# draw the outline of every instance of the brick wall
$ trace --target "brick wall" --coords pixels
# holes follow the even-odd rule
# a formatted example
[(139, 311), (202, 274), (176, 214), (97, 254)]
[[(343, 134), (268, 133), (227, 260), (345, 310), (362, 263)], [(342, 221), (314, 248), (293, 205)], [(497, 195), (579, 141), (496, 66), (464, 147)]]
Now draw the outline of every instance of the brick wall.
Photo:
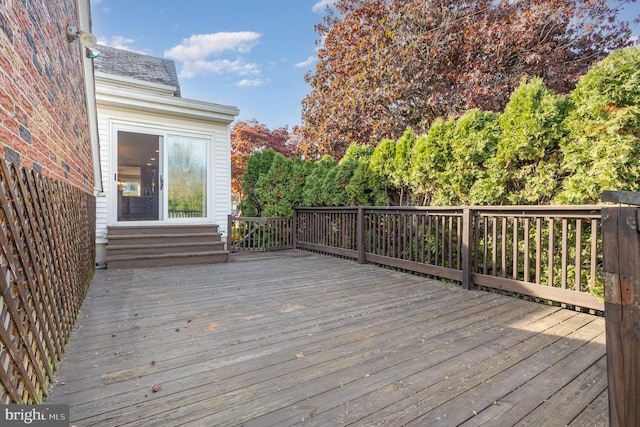
[(78, 41), (67, 42), (66, 29), (69, 24), (77, 25), (76, 0), (0, 0), (0, 157), (29, 169), (63, 182), (67, 182), (91, 194), (93, 190), (93, 175), (91, 145), (82, 68), (82, 52)]

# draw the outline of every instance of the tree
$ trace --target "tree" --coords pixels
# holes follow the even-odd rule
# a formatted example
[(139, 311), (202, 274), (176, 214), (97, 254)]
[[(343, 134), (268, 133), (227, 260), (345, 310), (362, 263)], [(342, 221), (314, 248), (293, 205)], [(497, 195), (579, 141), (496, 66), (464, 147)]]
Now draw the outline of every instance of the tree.
[(618, 19), (619, 6), (634, 0), (623, 0), (615, 4), (602, 0), (540, 0), (536, 1), (446, 0), (336, 0), (334, 12), (329, 11), (323, 23), (315, 27), (322, 41), (315, 72), (306, 76), (313, 90), (303, 101), (302, 148), (311, 154), (329, 154), (339, 158), (351, 142), (375, 144), (386, 138), (397, 140), (408, 126), (420, 134), (438, 117), (458, 116), (471, 108), (500, 112), (522, 78), (541, 77), (549, 88), (559, 93), (568, 93), (589, 67), (610, 52), (631, 43), (629, 23)]
[(242, 121), (235, 122), (231, 129), (231, 153), (232, 175), (232, 192), (235, 196), (240, 197), (242, 190), (242, 178), (247, 168), (247, 164), (249, 159), (254, 152), (264, 150), (269, 148), (288, 157), (292, 157), (294, 153), (293, 135), (288, 131), (287, 127), (281, 127), (271, 130), (267, 126), (253, 120), (248, 122)]
[(488, 203), (523, 204), (548, 204), (557, 192), (562, 179), (560, 147), (568, 134), (563, 122), (571, 107), (566, 96), (556, 94), (545, 86), (541, 78), (536, 78), (528, 82), (523, 80), (521, 84), (513, 93), (500, 119), (501, 132), (495, 156), (490, 162), (488, 173), (489, 185), (495, 194), (484, 201)]
[(433, 199), (433, 204), (448, 205), (468, 205), (489, 203), (493, 201), (486, 200), (480, 185), (487, 175), (487, 167), (490, 159), (494, 158), (501, 133), (500, 120), (501, 114), (474, 109), (465, 113), (455, 121), (455, 126), (446, 142), (451, 147), (446, 150), (451, 153), (448, 161), (441, 173), (440, 179), (436, 179), (437, 187)]
[(255, 194), (262, 208), (261, 216), (266, 217), (293, 217), (294, 208), (302, 204), (302, 197), (303, 189), (306, 177), (309, 172), (309, 167), (310, 163), (299, 159), (295, 159), (287, 158), (279, 153), (275, 153), (274, 157), (268, 172), (260, 176), (256, 185)]
[(349, 147), (345, 155), (336, 166), (329, 171), (326, 176), (322, 186), (323, 193), (326, 198), (326, 204), (329, 206), (345, 206), (349, 204), (349, 196), (345, 190), (352, 178), (360, 163), (367, 160), (371, 157), (373, 150), (370, 146), (360, 145), (353, 143)]
[[(394, 164), (396, 153), (396, 142), (391, 139), (383, 139), (375, 148), (369, 162), (369, 168), (372, 173), (378, 177), (379, 184), (383, 187), (388, 195), (388, 199), (391, 204), (399, 204), (399, 189), (395, 187), (392, 178), (394, 170)], [(364, 174), (364, 170), (360, 172)]]
[(407, 194), (410, 187), (410, 172), (412, 164), (413, 149), (417, 138), (415, 134), (411, 128), (408, 128), (397, 142), (393, 161), (391, 178), (393, 183), (400, 191), (399, 205), (402, 206), (405, 199), (405, 194), (408, 201), (410, 198), (410, 194)]
[(303, 192), (303, 205), (310, 207), (326, 205), (327, 197), (323, 194), (322, 187), (327, 175), (337, 164), (333, 158), (327, 155), (322, 158), (313, 168), (311, 172), (306, 179)]
[(416, 198), (420, 198), (420, 200), (416, 200), (416, 204), (430, 205), (434, 195), (439, 190), (442, 174), (446, 170), (451, 154), (452, 147), (450, 143), (455, 127), (455, 121), (452, 117), (446, 121), (438, 117), (434, 122), (426, 135), (421, 135), (417, 140), (414, 147), (414, 158), (412, 163), (413, 167), (410, 171), (412, 192)]
[(565, 172), (569, 175), (564, 181), (562, 190), (554, 201), (558, 203), (598, 203), (603, 190), (617, 190), (640, 191), (640, 47), (618, 50), (595, 66), (579, 81), (576, 88), (571, 95), (575, 108), (566, 118), (566, 125), (571, 133), (562, 148)]
[(270, 169), (276, 153), (273, 149), (265, 149), (267, 150), (254, 152), (250, 157), (247, 163), (247, 167), (242, 180), (242, 193), (245, 195), (240, 204), (239, 208), (243, 216), (252, 217), (259, 217), (262, 213), (262, 204), (256, 193), (256, 190), (260, 177), (268, 173)]
[(450, 118), (446, 121), (439, 119), (434, 122), (428, 134), (417, 138), (415, 145), (409, 184), (418, 198), (415, 203), (450, 206), (457, 205), (478, 204), (484, 195), (479, 185), (487, 176), (487, 162), (495, 156), (497, 143), (500, 135), (499, 114), (472, 109), (457, 119)]
[(367, 159), (362, 159), (355, 170), (351, 179), (345, 188), (348, 199), (350, 205), (371, 206), (386, 206), (390, 203), (384, 181), (379, 175), (375, 173), (371, 167), (371, 158)]

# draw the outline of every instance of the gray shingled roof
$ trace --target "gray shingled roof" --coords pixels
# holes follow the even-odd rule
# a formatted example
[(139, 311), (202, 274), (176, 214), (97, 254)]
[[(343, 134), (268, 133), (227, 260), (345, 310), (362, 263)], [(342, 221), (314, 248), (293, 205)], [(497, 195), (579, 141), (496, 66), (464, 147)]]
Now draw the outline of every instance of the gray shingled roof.
[(101, 55), (94, 60), (94, 64), (95, 70), (108, 74), (124, 77), (128, 77), (148, 82), (163, 84), (176, 87), (176, 91), (173, 96), (180, 97), (180, 88), (174, 61), (168, 59), (160, 58), (98, 44), (96, 48), (100, 51)]

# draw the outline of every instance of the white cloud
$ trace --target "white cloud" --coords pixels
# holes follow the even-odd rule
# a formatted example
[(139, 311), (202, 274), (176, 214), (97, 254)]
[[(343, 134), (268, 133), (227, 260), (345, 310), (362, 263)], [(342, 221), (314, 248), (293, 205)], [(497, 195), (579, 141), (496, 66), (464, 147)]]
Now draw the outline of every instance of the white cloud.
[(320, 13), (324, 12), (327, 6), (332, 6), (335, 4), (336, 0), (319, 0), (314, 5), (313, 4), (312, 11), (316, 13)]
[(307, 59), (294, 65), (297, 68), (305, 68), (309, 67), (316, 61), (316, 57), (312, 56), (309, 56)]
[(237, 87), (258, 87), (263, 85), (264, 83), (265, 82), (260, 79), (252, 79), (254, 80), (248, 79), (239, 80), (236, 84)]
[(191, 62), (201, 60), (211, 55), (221, 54), (226, 51), (234, 51), (240, 53), (248, 53), (259, 41), (261, 34), (256, 32), (246, 31), (240, 32), (222, 32), (207, 34), (197, 34), (193, 35), (187, 39), (183, 39), (182, 43), (164, 52), (164, 56), (170, 58), (185, 62)]
[(181, 70), (180, 75), (181, 77), (190, 78), (199, 74), (214, 73), (218, 74), (229, 73), (240, 75), (259, 74), (259, 67), (254, 63), (245, 63), (240, 60), (231, 61), (224, 59), (221, 60), (205, 61), (204, 60), (185, 62)]

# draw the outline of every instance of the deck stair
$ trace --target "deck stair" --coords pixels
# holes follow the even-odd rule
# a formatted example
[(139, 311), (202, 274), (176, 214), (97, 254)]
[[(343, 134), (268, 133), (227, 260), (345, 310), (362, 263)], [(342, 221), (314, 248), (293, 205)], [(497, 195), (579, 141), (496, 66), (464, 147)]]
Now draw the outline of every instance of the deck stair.
[(217, 225), (205, 225), (171, 226), (113, 226), (108, 228), (107, 260), (107, 269), (156, 267), (165, 266), (204, 264), (227, 262), (229, 258), (229, 253), (226, 249)]

